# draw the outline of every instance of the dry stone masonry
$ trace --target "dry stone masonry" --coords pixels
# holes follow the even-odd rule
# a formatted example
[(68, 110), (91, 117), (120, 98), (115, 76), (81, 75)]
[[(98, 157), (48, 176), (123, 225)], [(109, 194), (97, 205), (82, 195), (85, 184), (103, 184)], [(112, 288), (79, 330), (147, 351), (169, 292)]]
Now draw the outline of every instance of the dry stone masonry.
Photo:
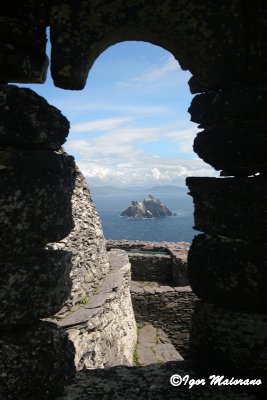
[[(246, 393), (247, 389), (262, 397), (267, 377), (267, 356), (266, 293), (266, 182), (267, 178), (266, 127), (267, 7), (264, 1), (228, 0), (222, 2), (187, 0), (134, 0), (130, 1), (118, 0), (50, 0), (32, 1), (2, 0), (0, 8), (0, 269), (0, 396), (5, 400), (46, 400), (60, 398), (65, 400), (100, 399), (191, 399), (255, 399), (254, 395)], [(201, 129), (194, 142), (194, 151), (205, 161), (221, 172), (221, 178), (188, 178), (187, 183), (195, 204), (195, 227), (202, 233), (193, 240), (188, 259), (189, 283), (201, 300), (195, 306), (189, 349), (193, 364), (182, 361), (162, 365), (135, 368), (119, 367), (93, 371), (80, 371), (71, 385), (65, 386), (74, 373), (75, 350), (65, 331), (57, 325), (72, 310), (112, 274), (107, 258), (93, 207), (80, 218), (79, 225), (90, 238), (87, 255), (82, 242), (73, 247), (74, 237), (63, 242), (73, 229), (72, 198), (77, 171), (72, 158), (60, 149), (68, 133), (68, 123), (61, 113), (31, 90), (17, 87), (11, 83), (45, 83), (47, 70), (46, 39), (47, 26), (51, 35), (51, 71), (55, 85), (64, 89), (83, 89), (89, 69), (99, 55), (110, 45), (127, 40), (147, 41), (169, 50), (179, 62), (182, 68), (193, 73), (189, 83), (191, 92), (196, 94), (189, 109), (192, 121), (197, 122)], [(185, 386), (172, 387), (168, 381), (173, 373), (189, 374), (197, 377), (215, 370), (222, 374), (262, 379), (263, 385), (257, 388), (235, 388), (199, 387), (194, 392)], [(76, 188), (89, 198), (78, 173)], [(79, 260), (77, 248), (84, 253), (86, 261)], [(45, 321), (55, 313), (57, 324)], [(88, 223), (90, 211), (92, 215), (92, 224)]]
[(122, 240), (107, 240), (107, 249), (113, 249), (115, 248), (124, 250), (127, 252), (131, 265), (132, 280), (139, 281), (155, 281), (164, 284), (170, 284), (178, 286), (183, 286), (188, 285), (187, 268), (187, 257), (190, 244), (185, 242), (180, 242), (176, 243), (172, 242), (154, 242)]
[(182, 356), (186, 357), (188, 353), (189, 336), (191, 329), (192, 314), (195, 302), (197, 298), (188, 285), (187, 274), (187, 257), (190, 244), (185, 242), (155, 242), (120, 240), (107, 240), (107, 248), (112, 249), (116, 248), (123, 249), (127, 252), (131, 265), (132, 278), (131, 287), (132, 302), (136, 320), (142, 323), (150, 323), (156, 328), (161, 329), (167, 334), (172, 343)]
[(68, 333), (70, 340), (74, 343), (75, 351), (75, 363), (77, 370), (85, 368), (100, 368), (117, 365), (131, 365), (133, 360), (133, 351), (137, 338), (136, 324), (131, 300), (130, 289), (130, 265), (125, 252), (118, 250), (113, 250), (107, 254), (110, 264), (110, 271), (102, 283), (94, 293), (87, 297), (85, 301), (77, 306), (72, 308), (64, 316), (60, 315), (54, 321)]
[(91, 197), (87, 182), (76, 166), (76, 172), (75, 185), (72, 196), (72, 212), (75, 222), (75, 226), (71, 233), (61, 241), (50, 245), (54, 249), (63, 250), (72, 252), (72, 268), (70, 276), (72, 281), (72, 286), (71, 293), (64, 306), (58, 314), (58, 317), (63, 316), (72, 308), (84, 301), (87, 297), (92, 295), (102, 284), (104, 279), (110, 268), (106, 250), (106, 242), (104, 237), (100, 219)]
[[(7, 399), (53, 399), (61, 392), (64, 386), (74, 373), (74, 348), (66, 333), (55, 324), (39, 320), (59, 311), (70, 294), (71, 284), (69, 276), (72, 265), (72, 254), (66, 251), (46, 249), (46, 244), (51, 241), (63, 239), (73, 228), (71, 200), (74, 185), (75, 173), (73, 158), (60, 151), (60, 145), (64, 140), (60, 132), (64, 131), (64, 139), (68, 131), (68, 125), (59, 111), (49, 105), (41, 98), (29, 90), (20, 89), (14, 86), (1, 85), (0, 90), (2, 120), (0, 140), (1, 165), (0, 170), (0, 217), (1, 221), (0, 234), (1, 267), (0, 278), (0, 391), (4, 393)], [(51, 120), (61, 126), (58, 137), (56, 126), (51, 129)], [(17, 131), (14, 125), (15, 121), (18, 126)]]

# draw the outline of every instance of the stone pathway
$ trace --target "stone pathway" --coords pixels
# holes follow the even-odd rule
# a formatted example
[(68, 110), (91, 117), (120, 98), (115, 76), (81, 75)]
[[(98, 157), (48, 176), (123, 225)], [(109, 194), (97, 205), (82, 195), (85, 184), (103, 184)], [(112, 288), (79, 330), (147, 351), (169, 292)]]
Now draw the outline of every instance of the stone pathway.
[(155, 363), (164, 363), (168, 361), (180, 361), (184, 359), (177, 351), (172, 344), (166, 333), (161, 329), (153, 327), (151, 324), (138, 324), (138, 338), (137, 345), (135, 350), (134, 359), (135, 365), (139, 365), (143, 366)]

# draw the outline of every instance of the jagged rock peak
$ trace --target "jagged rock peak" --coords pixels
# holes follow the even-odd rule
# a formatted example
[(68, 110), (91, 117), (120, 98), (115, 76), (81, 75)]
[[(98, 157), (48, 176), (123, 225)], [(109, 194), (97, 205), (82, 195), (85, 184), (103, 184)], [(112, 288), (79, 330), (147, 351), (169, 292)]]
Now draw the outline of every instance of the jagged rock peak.
[(176, 215), (166, 207), (160, 200), (155, 198), (151, 195), (147, 195), (143, 201), (131, 201), (129, 205), (120, 215), (125, 217), (140, 218), (156, 218), (164, 216), (171, 216)]

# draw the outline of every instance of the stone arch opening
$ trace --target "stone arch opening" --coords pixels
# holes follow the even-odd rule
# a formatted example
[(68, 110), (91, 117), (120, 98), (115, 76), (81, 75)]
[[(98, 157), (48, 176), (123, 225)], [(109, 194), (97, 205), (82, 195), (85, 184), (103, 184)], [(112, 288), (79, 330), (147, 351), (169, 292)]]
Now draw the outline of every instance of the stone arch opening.
[[(146, 323), (153, 323), (155, 329), (167, 331), (171, 338), (166, 346), (168, 355), (166, 357), (179, 357), (173, 347), (171, 352), (171, 339), (184, 356), (187, 351), (190, 326), (190, 316), (195, 298), (188, 286), (188, 282), (186, 274), (186, 258), (189, 245), (185, 244), (162, 243), (161, 247), (167, 248), (168, 256), (161, 259), (157, 255), (152, 259), (152, 264), (148, 258), (143, 258), (143, 269), (147, 268), (146, 279), (139, 279), (147, 282), (147, 284), (140, 282), (136, 278), (132, 293), (135, 303), (135, 310), (139, 319)], [(79, 274), (79, 267), (76, 266), (75, 271), (76, 277), (74, 277), (76, 293), (72, 292), (72, 305), (76, 306), (77, 302), (86, 301), (88, 296), (88, 304), (81, 306), (89, 310), (95, 301), (95, 294), (99, 286), (99, 281), (103, 282), (103, 278), (94, 283), (87, 293), (83, 291), (83, 298), (77, 289), (77, 276), (83, 280), (84, 278), (83, 273)], [(107, 362), (119, 362), (111, 359), (102, 362), (95, 356), (93, 362), (89, 359), (92, 358), (92, 349), (89, 351), (90, 346), (87, 346), (87, 354), (81, 357), (78, 363), (80, 369), (83, 366), (91, 367), (94, 366), (105, 366)], [(75, 319), (65, 308), (59, 317), (63, 317), (60, 322), (60, 326), (64, 326), (68, 331), (70, 323)], [(152, 266), (152, 273), (155, 272), (155, 258), (158, 260), (156, 270), (161, 263), (161, 275), (158, 270), (158, 278), (149, 278), (149, 268)], [(176, 358), (165, 358), (164, 353), (161, 349), (161, 357), (155, 355), (156, 353), (151, 350), (151, 355), (154, 354), (154, 361), (159, 362), (171, 360)], [(179, 318), (173, 323), (168, 323), (169, 318), (172, 314), (174, 309), (179, 309)], [(163, 338), (158, 338), (159, 343), (155, 343), (153, 338), (151, 346), (158, 345), (162, 348), (166, 345), (166, 334)], [(125, 250), (126, 244), (114, 243), (109, 245), (109, 249), (120, 248)], [(75, 248), (75, 244), (71, 238), (66, 248)], [(150, 309), (150, 313), (143, 312), (144, 308), (140, 306), (145, 303)], [(160, 249), (160, 244), (154, 244), (150, 244), (156, 252)], [(154, 281), (158, 280), (156, 287), (156, 291), (152, 288), (154, 284), (147, 281)], [(75, 231), (73, 237), (76, 239), (82, 232)], [(173, 309), (165, 305), (172, 299)], [(143, 296), (137, 295), (138, 291), (138, 286), (143, 293)], [(91, 135), (87, 140), (90, 147), (92, 143)], [(85, 126), (86, 132), (86, 123), (84, 122), (77, 127)], [(76, 330), (73, 324), (71, 331)], [(80, 267), (85, 267), (82, 261)], [(82, 347), (82, 342), (76, 348)], [(90, 89), (90, 82), (88, 82), (88, 89)], [(85, 141), (81, 145), (85, 148)], [(144, 127), (144, 136), (147, 130)], [(79, 210), (76, 217), (79, 219)], [(160, 304), (156, 299), (161, 299)], [(79, 147), (74, 148), (77, 152)], [(177, 62), (177, 72), (179, 67)], [(164, 340), (164, 344), (159, 340)], [(168, 266), (163, 263), (166, 261)], [(74, 315), (78, 314), (75, 310)], [(132, 259), (132, 268), (134, 266)], [(89, 340), (89, 334), (86, 339)], [(107, 270), (104, 275), (108, 274)], [(153, 290), (154, 296), (151, 295)], [(152, 363), (151, 357), (149, 362)], [(172, 82), (173, 87), (175, 82)], [(97, 274), (96, 269), (94, 274)], [(160, 288), (165, 285), (163, 289)], [(164, 307), (166, 311), (164, 314)]]

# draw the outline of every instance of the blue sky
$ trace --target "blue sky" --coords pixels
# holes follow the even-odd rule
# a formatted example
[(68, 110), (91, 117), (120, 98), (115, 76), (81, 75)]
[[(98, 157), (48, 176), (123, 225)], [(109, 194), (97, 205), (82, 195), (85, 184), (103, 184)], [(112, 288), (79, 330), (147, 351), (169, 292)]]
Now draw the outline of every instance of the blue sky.
[(90, 72), (85, 89), (81, 91), (67, 91), (54, 87), (50, 75), (44, 85), (23, 85), (31, 88), (61, 110), (71, 123), (71, 128), (67, 142), (64, 146), (67, 152), (75, 156), (77, 164), (89, 180), (91, 186), (111, 185), (118, 186), (184, 185), (185, 176), (215, 176), (215, 171), (199, 159), (192, 149), (193, 140), (197, 131), (197, 126), (189, 121), (190, 117), (187, 111), (192, 98), (187, 84), (191, 73), (182, 71), (174, 57), (162, 48), (143, 42), (124, 42), (108, 48), (95, 62)]

